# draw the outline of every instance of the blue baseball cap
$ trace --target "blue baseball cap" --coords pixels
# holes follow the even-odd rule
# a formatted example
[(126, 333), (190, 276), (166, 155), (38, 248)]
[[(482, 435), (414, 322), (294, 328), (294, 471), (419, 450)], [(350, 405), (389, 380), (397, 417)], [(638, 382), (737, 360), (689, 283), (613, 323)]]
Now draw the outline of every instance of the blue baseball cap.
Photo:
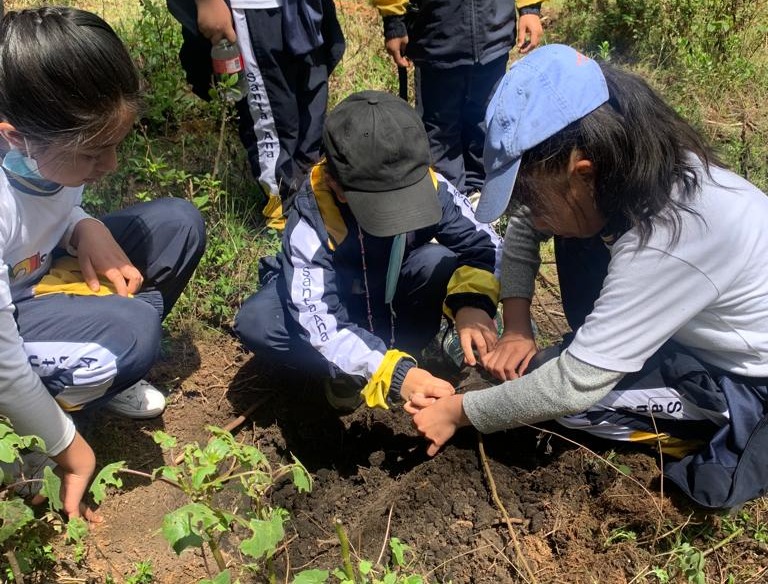
[(508, 205), (524, 152), (546, 140), (572, 123), (588, 114), (607, 101), (609, 97), (606, 81), (598, 64), (569, 46), (553, 44), (540, 47), (514, 63), (502, 79), (489, 104), (485, 118), (487, 129), (484, 151), (485, 182), (476, 212), (476, 219), (482, 222), (492, 222), (503, 214)]

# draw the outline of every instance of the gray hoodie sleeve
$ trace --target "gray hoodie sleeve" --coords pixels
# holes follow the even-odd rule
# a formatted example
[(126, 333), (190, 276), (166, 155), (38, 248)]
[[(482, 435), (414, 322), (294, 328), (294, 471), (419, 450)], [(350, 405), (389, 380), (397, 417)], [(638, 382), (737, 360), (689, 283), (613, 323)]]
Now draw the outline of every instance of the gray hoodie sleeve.
[(550, 235), (536, 230), (531, 223), (528, 209), (520, 205), (514, 212), (508, 215), (508, 225), (503, 244), (502, 260), (500, 276), (500, 295), (501, 299), (516, 297), (532, 299), (534, 292), (535, 278), (540, 265), (540, 257), (539, 250), (541, 242), (547, 239)]
[(624, 373), (606, 370), (588, 364), (572, 356), (566, 350), (558, 358), (550, 360), (537, 369), (519, 378), (483, 390), (468, 392), (463, 399), (464, 410), (471, 423), (483, 434), (535, 423), (581, 412), (598, 402), (622, 379)]
[(75, 428), (71, 419), (59, 406), (30, 366), (17, 330), (17, 325), (13, 317), (13, 305), (8, 305), (0, 309), (0, 413), (8, 418), (19, 435), (36, 435), (43, 439), (48, 455), (57, 455), (71, 443), (75, 435)]

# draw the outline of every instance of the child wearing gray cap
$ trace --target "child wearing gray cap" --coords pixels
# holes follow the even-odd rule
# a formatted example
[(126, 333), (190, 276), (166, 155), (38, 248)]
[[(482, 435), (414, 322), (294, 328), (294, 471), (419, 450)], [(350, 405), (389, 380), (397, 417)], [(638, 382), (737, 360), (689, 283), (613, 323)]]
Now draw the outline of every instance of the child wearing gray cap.
[(363, 400), (371, 407), (385, 407), (400, 396), (407, 400), (416, 386), (428, 400), (455, 393), (451, 384), (416, 366), (418, 354), (438, 332), (443, 314), (454, 321), (466, 353), (484, 355), (495, 345), (497, 334), (493, 319), (498, 304), (498, 282), (495, 272), (501, 241), (489, 225), (477, 223), (468, 200), (431, 168), (427, 135), (417, 113), (403, 100), (387, 93), (366, 90), (346, 97), (327, 117), (323, 135), (326, 158), (314, 167), (289, 211), (280, 253), (262, 263), (261, 289), (245, 301), (236, 318), (235, 330), (247, 348), (271, 362), (305, 370), (325, 380), (326, 394), (332, 406), (351, 410)]
[[(609, 439), (657, 445), (665, 452), (664, 475), (697, 503), (708, 508), (727, 508), (764, 494), (768, 488), (768, 235), (768, 198), (756, 187), (727, 169), (692, 127), (678, 116), (642, 79), (606, 64), (599, 64), (567, 46), (551, 45), (537, 49), (513, 65), (497, 89), (486, 114), (488, 129), (484, 155), (487, 179), (477, 210), (478, 219), (490, 222), (506, 212), (509, 217), (501, 279), (505, 329), (495, 348), (481, 358), (481, 364), (504, 383), (485, 390), (428, 401), (416, 393), (406, 407), (435, 454), (458, 427), (471, 424), (484, 433), (550, 420)], [(553, 235), (564, 310), (573, 333), (560, 345), (538, 353), (528, 321), (534, 280), (539, 264), (538, 242)]]

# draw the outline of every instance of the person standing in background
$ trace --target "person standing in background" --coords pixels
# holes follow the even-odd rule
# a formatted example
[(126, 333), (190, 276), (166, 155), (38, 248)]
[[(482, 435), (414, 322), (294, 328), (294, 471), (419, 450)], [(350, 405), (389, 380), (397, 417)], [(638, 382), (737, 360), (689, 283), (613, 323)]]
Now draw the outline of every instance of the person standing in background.
[(248, 97), (237, 102), (240, 138), (246, 150), (252, 173), (268, 199), (263, 211), (267, 226), (278, 229), (284, 228), (284, 205), (302, 183), (309, 169), (319, 160), (322, 130), (328, 98), (328, 77), (344, 52), (345, 45), (333, 0), (167, 0), (168, 10), (181, 23), (184, 42), (180, 51), (180, 61), (195, 94), (208, 101), (213, 75), (210, 53), (212, 46), (224, 39), (238, 44), (244, 63), (244, 69), (249, 88)]
[(485, 138), (484, 115), (491, 96), (506, 70), (510, 52), (514, 46), (523, 54), (538, 46), (542, 37), (540, 14), (541, 0), (385, 0), (372, 0), (383, 18), (386, 49), (398, 67), (409, 67), (411, 60), (415, 65), (415, 100), (428, 134), (434, 167), (462, 193), (471, 197), (482, 188), (485, 176), (482, 155)]

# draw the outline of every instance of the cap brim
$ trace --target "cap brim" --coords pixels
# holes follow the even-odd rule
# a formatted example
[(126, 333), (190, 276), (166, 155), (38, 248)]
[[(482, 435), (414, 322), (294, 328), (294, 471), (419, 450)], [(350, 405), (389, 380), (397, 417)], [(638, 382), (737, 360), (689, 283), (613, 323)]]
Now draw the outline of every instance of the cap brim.
[(396, 190), (380, 192), (366, 192), (344, 189), (344, 195), (353, 214), (364, 231), (378, 237), (388, 237), (412, 231), (433, 225), (439, 222), (442, 216), (442, 209), (437, 194), (437, 188), (430, 172), (427, 172), (424, 177), (412, 185)]
[(507, 209), (521, 163), (521, 158), (517, 158), (501, 170), (487, 174), (475, 214), (477, 221), (484, 223), (491, 223), (500, 217)]

